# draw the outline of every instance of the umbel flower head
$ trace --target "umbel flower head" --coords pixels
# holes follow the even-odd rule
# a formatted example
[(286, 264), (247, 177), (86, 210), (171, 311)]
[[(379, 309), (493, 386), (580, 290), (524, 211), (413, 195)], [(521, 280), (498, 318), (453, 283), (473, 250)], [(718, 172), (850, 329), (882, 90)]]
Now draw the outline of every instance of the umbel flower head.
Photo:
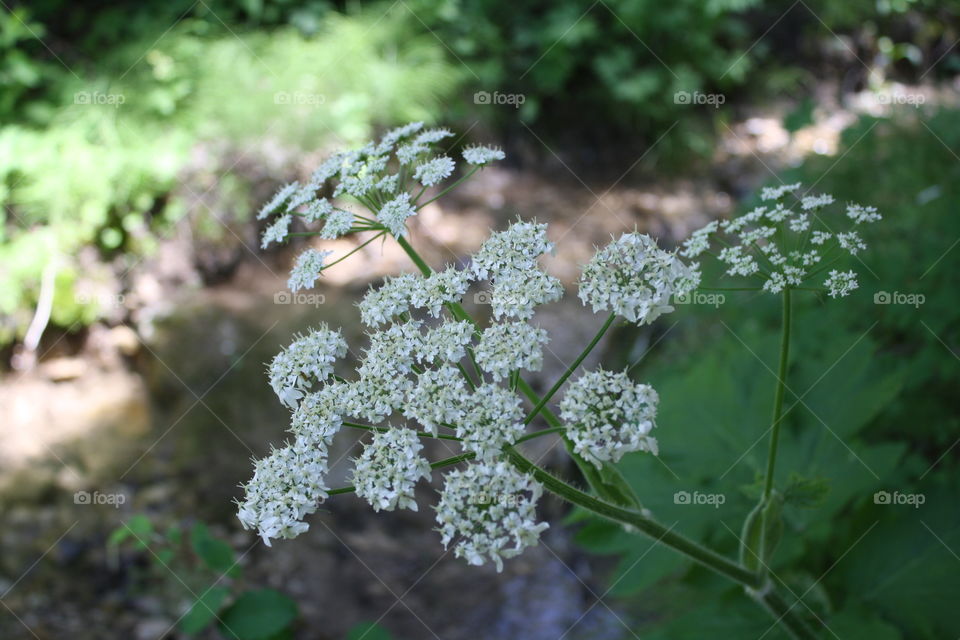
[[(530, 475), (513, 467), (505, 451), (523, 439), (529, 420), (515, 381), (520, 372), (540, 370), (548, 334), (534, 322), (535, 307), (561, 297), (563, 286), (540, 267), (540, 256), (553, 249), (543, 224), (520, 221), (490, 236), (463, 270), (451, 266), (428, 275), (404, 274), (386, 279), (379, 287), (372, 287), (358, 304), (361, 320), (369, 329), (367, 346), (361, 350), (353, 381), (333, 377), (335, 360), (344, 357), (348, 347), (339, 334), (323, 326), (294, 341), (269, 366), (270, 381), (280, 399), (293, 410), (291, 430), (297, 440), (258, 462), (239, 511), (243, 525), (256, 528), (264, 539), (295, 536), (308, 528), (303, 521), (329, 493), (325, 479), (331, 438), (345, 425), (374, 431), (353, 463), (352, 478), (355, 493), (377, 510), (418, 509), (417, 484), (432, 477), (419, 437), (435, 437), (459, 448), (466, 467), (446, 472), (436, 512), (443, 543), (473, 565), (491, 561), (497, 566), (534, 543), (547, 525), (536, 520), (535, 507), (543, 489)], [(635, 383), (624, 374), (600, 370), (585, 374), (571, 384), (560, 405), (566, 434), (578, 454), (598, 465), (635, 450), (656, 453), (656, 441), (651, 435), (658, 396), (649, 386)], [(585, 268), (580, 293), (640, 324), (669, 311), (668, 296), (693, 286), (696, 272), (646, 236), (627, 234), (603, 249)], [(489, 325), (483, 327), (452, 312), (484, 280), (501, 299), (502, 308), (491, 310)]]
[[(541, 257), (554, 249), (545, 224), (520, 220), (492, 234), (463, 266), (449, 266), (436, 272), (399, 274), (370, 289), (358, 304), (359, 317), (367, 329), (366, 344), (350, 351), (356, 358), (354, 376), (336, 377), (333, 366), (349, 352), (341, 334), (324, 326), (298, 337), (269, 363), (269, 381), (281, 402), (291, 409), (291, 441), (256, 462), (237, 513), (244, 527), (255, 529), (264, 540), (293, 537), (307, 530), (305, 519), (332, 493), (326, 483), (332, 439), (343, 429), (365, 430), (360, 450), (352, 459), (351, 486), (336, 492), (352, 491), (375, 510), (420, 509), (422, 481), (439, 480), (441, 487), (434, 508), (441, 542), (473, 566), (491, 562), (500, 570), (504, 560), (535, 544), (548, 525), (537, 520), (536, 505), (544, 489), (531, 474), (515, 466), (515, 447), (530, 438), (561, 431), (580, 456), (599, 466), (632, 451), (657, 452), (652, 434), (658, 397), (651, 387), (631, 381), (624, 372), (589, 371), (571, 383), (560, 404), (563, 426), (526, 433), (537, 428), (530, 404), (518, 392), (522, 374), (542, 369), (549, 336), (536, 320), (536, 308), (562, 298), (564, 286), (541, 267)], [(401, 238), (407, 235), (406, 221), (419, 210), (418, 195), (452, 177), (455, 161), (431, 149), (452, 134), (444, 129), (427, 130), (417, 123), (394, 130), (358, 151), (337, 154), (319, 166), (307, 184), (286, 185), (261, 212), (261, 218), (277, 217), (268, 230), (269, 241), (281, 241), (295, 219), (322, 225), (320, 235), (332, 238), (362, 230)], [(582, 271), (579, 295), (593, 309), (610, 311), (633, 323), (646, 324), (671, 311), (670, 296), (687, 293), (698, 284), (698, 269), (659, 247), (651, 237), (629, 232), (598, 251)], [(329, 252), (311, 247), (298, 258), (289, 283), (294, 290), (311, 287), (327, 264)], [(478, 168), (503, 157), (501, 150), (472, 146), (463, 152), (464, 160)], [(481, 290), (488, 295), (488, 317), (480, 323), (467, 316), (463, 304)], [(318, 193), (330, 181), (334, 198), (351, 197), (369, 209), (370, 216), (347, 211)], [(430, 463), (420, 438), (436, 438), (452, 457)], [(849, 286), (840, 274), (836, 277), (837, 287)]]
[(583, 375), (570, 386), (561, 403), (561, 418), (567, 422), (566, 431), (574, 446), (574, 451), (600, 468), (605, 461), (617, 462), (626, 452), (647, 451), (657, 454), (658, 449), (656, 438), (649, 435), (653, 428), (659, 397), (650, 385), (634, 383), (625, 372), (611, 372), (599, 369)]
[[(426, 188), (439, 186), (456, 172), (457, 162), (436, 148), (454, 134), (445, 129), (427, 129), (421, 121), (390, 130), (378, 141), (369, 143), (358, 149), (334, 154), (318, 166), (307, 183), (294, 182), (284, 186), (259, 211), (257, 218), (261, 220), (274, 219), (266, 228), (262, 237), (262, 248), (286, 241), (297, 223), (308, 229), (316, 225), (320, 230), (303, 232), (325, 239), (334, 239), (358, 232), (384, 232), (400, 238), (407, 234), (407, 222), (425, 204), (419, 201)], [(289, 283), (291, 290), (307, 289), (314, 285), (323, 269), (326, 252), (309, 249), (299, 257)], [(483, 146), (468, 146), (461, 151), (465, 162), (476, 169), (501, 159), (505, 156), (499, 149)], [(343, 206), (357, 206), (367, 209), (367, 213), (354, 213)]]
[(878, 222), (882, 218), (875, 208), (854, 204), (847, 205), (843, 216), (828, 210), (836, 201), (829, 195), (795, 196), (801, 185), (797, 183), (762, 189), (761, 198), (766, 204), (736, 218), (720, 222), (714, 221), (694, 232), (684, 244), (680, 255), (693, 259), (709, 251), (713, 240), (721, 234), (726, 236), (717, 257), (726, 267), (726, 275), (758, 279), (764, 291), (777, 294), (787, 288), (803, 286), (818, 279), (830, 297), (844, 297), (858, 287), (855, 271), (843, 271), (829, 268), (846, 255), (856, 256), (867, 248), (859, 230), (859, 226)]
[(669, 304), (672, 296), (684, 296), (697, 287), (700, 277), (695, 265), (691, 267), (686, 265), (674, 254), (661, 250), (650, 236), (636, 233), (627, 233), (599, 251), (584, 268), (579, 284), (579, 295), (584, 304), (590, 304), (595, 312), (601, 310), (611, 311), (637, 324), (649, 324), (664, 313), (672, 311), (673, 307)]
[(503, 559), (519, 555), (526, 547), (537, 544), (541, 532), (549, 527), (548, 523), (537, 522), (535, 506), (542, 494), (542, 486), (528, 475), (520, 472), (506, 462), (488, 463), (480, 462), (469, 464), (462, 470), (455, 470), (446, 474), (444, 488), (436, 508), (436, 518), (445, 548), (455, 539), (454, 553), (456, 557), (463, 558), (471, 565), (482, 565), (488, 559), (493, 561), (500, 572), (503, 567)]

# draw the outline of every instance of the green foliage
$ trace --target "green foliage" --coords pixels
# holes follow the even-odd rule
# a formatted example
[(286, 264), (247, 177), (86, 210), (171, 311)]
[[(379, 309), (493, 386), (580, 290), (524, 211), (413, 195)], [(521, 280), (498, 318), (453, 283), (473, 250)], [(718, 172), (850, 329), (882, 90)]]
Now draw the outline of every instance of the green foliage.
[(375, 623), (369, 622), (362, 622), (351, 628), (346, 636), (346, 640), (393, 640), (393, 637), (387, 630)]
[[(911, 117), (895, 120), (866, 120), (847, 133), (843, 159), (815, 161), (783, 177), (785, 181), (801, 181), (844, 200), (876, 203), (885, 217), (869, 235), (862, 288), (845, 301), (816, 301), (811, 294), (796, 307), (785, 415), (775, 485), (784, 495), (781, 545), (767, 562), (774, 575), (843, 638), (931, 638), (956, 636), (960, 631), (951, 605), (960, 597), (953, 551), (960, 543), (960, 521), (957, 514), (957, 455), (949, 450), (956, 439), (957, 419), (953, 398), (960, 374), (951, 347), (960, 344), (960, 311), (955, 296), (960, 287), (960, 254), (952, 252), (960, 227), (952, 205), (960, 194), (960, 166), (947, 150), (960, 144), (960, 119), (946, 110), (921, 123)], [(635, 454), (619, 466), (643, 502), (662, 522), (732, 555), (743, 523), (758, 500), (767, 447), (767, 421), (772, 404), (777, 336), (777, 304), (765, 296), (742, 301), (731, 293), (720, 310), (685, 308), (676, 336), (645, 362), (638, 378), (655, 385), (662, 399), (658, 418), (661, 459)], [(682, 590), (683, 598), (668, 598), (660, 604), (667, 617), (652, 629), (652, 637), (757, 637), (750, 624), (766, 622), (746, 605), (724, 600), (732, 589), (678, 557), (605, 522), (587, 521), (576, 539), (589, 550), (622, 558), (610, 579), (614, 594), (626, 595), (657, 585), (658, 590)], [(679, 491), (723, 494), (727, 500), (718, 506), (678, 504), (671, 497)], [(920, 505), (875, 505), (875, 491), (924, 496)], [(883, 293), (924, 294), (922, 305), (887, 303)], [(694, 619), (719, 626), (708, 634), (688, 624)]]
[[(91, 60), (69, 60), (76, 76), (59, 67), (37, 63), (35, 71), (45, 82), (34, 82), (19, 62), (27, 32), (21, 20), (37, 33), (43, 29), (21, 12), (0, 17), (0, 50), (9, 49), (0, 68), (4, 99), (12, 101), (0, 134), (0, 257), (5, 285), (0, 293), (0, 345), (23, 334), (38, 296), (40, 274), (49, 263), (59, 264), (54, 323), (65, 327), (92, 322), (104, 313), (102, 301), (78, 297), (77, 283), (92, 277), (77, 259), (82, 248), (92, 245), (103, 260), (126, 255), (132, 264), (156, 249), (156, 236), (163, 236), (201, 194), (175, 188), (193, 150), (223, 148), (240, 160), (266, 139), (294, 152), (353, 143), (368, 138), (375, 126), (419, 119), (428, 120), (459, 79), (456, 71), (444, 60), (442, 48), (431, 35), (411, 36), (400, 24), (379, 20), (377, 15), (327, 15), (308, 38), (290, 27), (239, 33), (206, 16), (188, 17), (164, 34), (144, 31), (140, 38), (91, 53)], [(249, 179), (240, 175), (216, 177), (227, 200), (220, 205), (238, 220), (250, 218)], [(208, 221), (197, 230), (214, 236), (224, 231), (220, 223)], [(238, 160), (224, 157), (224, 169), (204, 168), (226, 174)], [(33, 9), (44, 16), (44, 5)]]
[(139, 513), (109, 535), (107, 543), (109, 548), (118, 551), (125, 544), (149, 558), (155, 569), (151, 581), (170, 583), (181, 599), (184, 587), (193, 598), (193, 602), (179, 620), (180, 631), (187, 635), (197, 635), (216, 625), (222, 637), (232, 640), (278, 640), (292, 637), (292, 628), (299, 615), (296, 602), (280, 592), (270, 589), (248, 589), (242, 581), (242, 571), (233, 549), (225, 540), (215, 537), (205, 523), (197, 522), (190, 528), (189, 539), (185, 540), (180, 526), (172, 525), (163, 532), (157, 531), (148, 517)]
[(296, 603), (280, 592), (270, 589), (244, 592), (222, 615), (220, 625), (221, 632), (227, 637), (235, 636), (240, 640), (267, 640), (275, 638), (289, 627), (298, 616)]

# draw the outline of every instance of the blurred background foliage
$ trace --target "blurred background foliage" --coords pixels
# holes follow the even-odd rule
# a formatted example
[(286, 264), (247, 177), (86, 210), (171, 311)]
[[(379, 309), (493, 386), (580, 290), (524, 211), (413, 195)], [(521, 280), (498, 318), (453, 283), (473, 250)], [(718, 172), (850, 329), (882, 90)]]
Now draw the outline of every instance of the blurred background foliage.
[[(833, 58), (856, 59), (849, 85), (877, 84), (891, 74), (906, 80), (918, 78), (936, 61), (935, 77), (956, 72), (960, 58), (950, 47), (957, 37), (960, 2), (924, 0), (789, 3), (775, 0), (682, 0), (666, 4), (649, 0), (547, 3), (423, 1), (377, 4), (243, 1), (110, 3), (39, 0), (0, 13), (0, 201), (3, 205), (0, 247), (6, 285), (0, 293), (0, 345), (22, 337), (37, 301), (43, 267), (57, 263), (56, 326), (83, 326), (102, 314), (95, 300), (76, 297), (76, 281), (88, 267), (75, 260), (80, 247), (92, 244), (104, 258), (138, 258), (156, 249), (152, 232), (162, 232), (186, 213), (185, 195), (173, 187), (199, 144), (216, 141), (235, 150), (267, 138), (291, 150), (311, 150), (364, 140), (375, 127), (416, 119), (454, 121), (480, 116), (489, 128), (500, 129), (508, 147), (523, 127), (535, 127), (539, 138), (570, 153), (572, 163), (591, 167), (634, 152), (672, 129), (655, 154), (665, 165), (688, 168), (708, 155), (718, 133), (740, 105), (760, 98), (771, 102), (807, 89)], [(676, 109), (677, 91), (724, 92), (730, 109), (701, 111)], [(520, 109), (477, 110), (468, 97), (477, 90), (524, 94)], [(234, 219), (249, 218), (251, 178), (230, 175), (235, 192), (225, 205)]]
[[(956, 456), (949, 455), (960, 427), (952, 391), (960, 385), (960, 369), (950, 345), (960, 344), (960, 313), (954, 293), (960, 286), (960, 253), (954, 251), (960, 231), (955, 203), (960, 195), (960, 165), (950, 150), (960, 148), (960, 120), (956, 111), (943, 111), (924, 121), (909, 118), (896, 122), (867, 119), (845, 132), (843, 149), (848, 161), (812, 160), (782, 176), (785, 181), (802, 181), (847, 202), (865, 199), (884, 204), (884, 223), (872, 229), (868, 241), (875, 250), (849, 266), (863, 274), (861, 288), (842, 304), (796, 297), (786, 433), (782, 436), (777, 485), (786, 492), (786, 532), (771, 569), (821, 619), (843, 639), (949, 638), (960, 632), (951, 604), (960, 596), (954, 551), (960, 544), (960, 512), (956, 508), (960, 471)], [(670, 336), (647, 354), (648, 341), (627, 333), (620, 366), (634, 366), (638, 379), (651, 382), (661, 395), (660, 459), (633, 454), (620, 465), (626, 477), (664, 523), (681, 521), (686, 530), (731, 555), (736, 553), (741, 524), (756, 501), (766, 458), (766, 434), (778, 351), (780, 311), (777, 301), (764, 295), (729, 293), (719, 308), (687, 306), (667, 325)], [(643, 542), (604, 521), (586, 523), (577, 540), (591, 551), (620, 558), (610, 578), (614, 594), (643, 593), (642, 603), (657, 619), (651, 638), (704, 638), (703, 620), (711, 621), (711, 637), (759, 637), (770, 623), (731, 587), (665, 549)], [(922, 507), (892, 510), (872, 499), (875, 492), (925, 495)], [(716, 509), (674, 503), (677, 491), (725, 494), (726, 502)], [(883, 304), (895, 292), (923, 295), (922, 305)], [(667, 586), (651, 601), (651, 585)], [(717, 282), (720, 274), (707, 272), (705, 282)]]

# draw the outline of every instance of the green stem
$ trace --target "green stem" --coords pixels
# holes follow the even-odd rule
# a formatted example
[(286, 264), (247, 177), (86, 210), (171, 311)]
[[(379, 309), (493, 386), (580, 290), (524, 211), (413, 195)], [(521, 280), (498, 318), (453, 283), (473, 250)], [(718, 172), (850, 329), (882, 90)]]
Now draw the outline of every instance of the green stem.
[(600, 500), (569, 485), (533, 463), (511, 446), (506, 452), (511, 462), (521, 471), (529, 473), (549, 490), (571, 503), (607, 519), (632, 526), (663, 544), (707, 567), (747, 587), (756, 588), (760, 587), (760, 577), (737, 563), (706, 548), (698, 543), (675, 532), (641, 513), (625, 509)]
[(323, 266), (323, 271), (341, 262), (355, 253), (359, 251), (369, 244), (382, 237), (387, 232), (380, 232), (336, 260), (328, 264)]
[(526, 418), (524, 424), (529, 424), (538, 414), (589, 354), (596, 346), (613, 323), (617, 315), (611, 312), (604, 324), (590, 342), (582, 351), (550, 389), (536, 404)]
[[(425, 202), (417, 205), (416, 209), (418, 211), (428, 204), (429, 204), (438, 199), (467, 180), (475, 173), (479, 170), (480, 166), (476, 166), (469, 171), (456, 181)], [(422, 192), (417, 197), (418, 200)]]
[(781, 430), (783, 401), (786, 388), (786, 380), (788, 363), (791, 326), (791, 288), (783, 290), (782, 323), (779, 363), (775, 393), (771, 432), (768, 454), (763, 500), (769, 499), (773, 486), (780, 431)]
[(816, 640), (817, 635), (800, 615), (792, 609), (796, 605), (789, 605), (779, 593), (771, 589), (763, 593), (747, 592), (775, 618), (776, 622), (786, 629), (790, 636), (796, 640)]

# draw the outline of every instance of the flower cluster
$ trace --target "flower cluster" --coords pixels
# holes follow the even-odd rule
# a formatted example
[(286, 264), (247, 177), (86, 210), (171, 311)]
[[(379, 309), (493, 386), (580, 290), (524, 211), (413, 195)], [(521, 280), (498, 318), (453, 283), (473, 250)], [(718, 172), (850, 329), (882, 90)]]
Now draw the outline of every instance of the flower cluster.
[(443, 543), (446, 548), (454, 539), (459, 539), (454, 548), (455, 557), (464, 558), (470, 565), (482, 565), (489, 557), (496, 565), (499, 572), (503, 567), (503, 559), (519, 555), (526, 547), (537, 544), (541, 532), (548, 528), (549, 524), (536, 521), (536, 504), (542, 493), (542, 487), (529, 476), (518, 471), (506, 462), (488, 463), (481, 462), (468, 465), (465, 469), (452, 471), (446, 474), (444, 487), (436, 511)]
[(699, 284), (700, 275), (695, 266), (687, 266), (673, 254), (660, 249), (650, 236), (629, 232), (596, 253), (583, 270), (579, 284), (579, 295), (584, 304), (590, 304), (594, 311), (607, 310), (638, 324), (649, 324), (662, 314), (673, 310), (670, 301), (672, 296), (685, 296)]
[[(726, 236), (716, 257), (726, 266), (726, 275), (760, 278), (764, 292), (779, 293), (787, 288), (800, 287), (828, 271), (829, 267), (847, 254), (856, 256), (867, 247), (856, 227), (881, 220), (881, 216), (875, 208), (850, 203), (846, 208), (846, 218), (828, 213), (826, 209), (836, 201), (829, 194), (794, 196), (801, 186), (797, 183), (762, 189), (761, 198), (766, 204), (736, 218), (720, 222), (714, 221), (694, 232), (684, 244), (680, 255), (694, 259), (710, 250), (712, 237), (722, 233)], [(830, 297), (845, 297), (858, 286), (855, 272), (832, 269), (822, 283)], [(854, 227), (846, 230), (837, 229), (845, 223)]]
[(649, 435), (654, 426), (658, 399), (656, 391), (648, 385), (634, 383), (625, 372), (611, 372), (599, 369), (583, 375), (570, 386), (561, 403), (561, 418), (567, 423), (566, 432), (573, 443), (575, 452), (598, 467), (605, 461), (617, 462), (625, 453), (639, 451), (659, 452), (656, 439)]
[[(356, 350), (356, 375), (347, 380), (334, 375), (335, 363), (349, 351), (341, 335), (323, 326), (297, 339), (270, 362), (268, 373), (274, 392), (291, 410), (292, 442), (257, 461), (238, 511), (241, 522), (265, 538), (293, 537), (308, 529), (303, 519), (331, 494), (326, 482), (332, 438), (343, 428), (366, 430), (368, 438), (352, 461), (351, 489), (375, 510), (418, 509), (417, 483), (431, 480), (431, 470), (456, 464), (459, 468), (442, 471), (442, 487), (434, 508), (442, 542), (470, 564), (501, 563), (536, 543), (548, 524), (537, 521), (536, 504), (544, 490), (531, 473), (514, 467), (512, 447), (531, 438), (560, 431), (579, 455), (599, 466), (632, 451), (657, 451), (651, 434), (658, 396), (649, 386), (630, 382), (625, 373), (589, 372), (571, 384), (560, 404), (564, 425), (528, 434), (525, 429), (537, 417), (518, 392), (522, 372), (541, 370), (549, 334), (535, 322), (536, 307), (561, 299), (564, 286), (540, 266), (541, 258), (553, 249), (544, 224), (518, 220), (502, 231), (492, 233), (464, 267), (449, 266), (436, 272), (399, 274), (370, 289), (358, 304), (360, 319), (368, 330), (366, 347)], [(278, 214), (268, 231), (269, 241), (282, 240), (296, 215), (308, 222), (323, 222), (323, 237), (335, 237), (362, 227), (403, 237), (407, 219), (418, 211), (417, 197), (410, 196), (406, 179), (416, 180), (420, 193), (450, 177), (456, 167), (451, 157), (432, 154), (431, 146), (451, 135), (445, 130), (426, 130), (416, 123), (393, 131), (361, 151), (336, 155), (318, 168), (308, 185), (289, 184), (264, 208), (263, 217)], [(689, 292), (697, 284), (699, 273), (647, 236), (628, 232), (599, 251), (583, 270), (579, 296), (596, 310), (608, 310), (642, 325), (671, 310), (670, 296)], [(323, 269), (330, 252), (310, 248), (298, 258), (290, 278), (290, 289), (311, 288)], [(328, 180), (336, 180), (333, 197), (348, 195), (369, 207), (374, 219), (347, 212), (315, 195)], [(488, 323), (475, 323), (462, 307), (472, 289), (487, 294), (490, 305)], [(504, 157), (500, 150), (470, 146), (463, 154), (466, 161), (479, 167)], [(430, 464), (420, 438), (440, 439), (454, 457)], [(391, 164), (399, 166), (397, 174), (386, 173)]]
[(415, 431), (405, 428), (392, 428), (375, 434), (370, 444), (366, 445), (362, 454), (356, 460), (353, 474), (357, 495), (366, 500), (375, 511), (392, 510), (398, 507), (418, 511), (413, 492), (417, 480), (430, 478), (430, 464), (418, 453), (424, 448)]
[[(456, 160), (446, 155), (437, 155), (436, 145), (454, 135), (446, 129), (427, 129), (421, 121), (390, 130), (378, 142), (371, 142), (358, 149), (335, 154), (321, 164), (306, 183), (294, 182), (283, 186), (257, 215), (261, 221), (276, 216), (263, 233), (261, 246), (265, 249), (275, 243), (282, 243), (288, 238), (297, 218), (307, 225), (323, 223), (319, 231), (309, 233), (324, 239), (336, 239), (354, 232), (369, 231), (388, 232), (397, 238), (407, 234), (407, 220), (416, 214), (421, 206), (418, 200), (424, 189), (439, 185), (456, 172)], [(324, 266), (323, 261), (327, 254), (309, 248), (298, 260), (288, 284), (293, 291), (313, 287)], [(462, 155), (467, 164), (478, 168), (505, 157), (499, 149), (483, 146), (470, 146), (463, 149)], [(347, 197), (369, 211), (370, 217), (344, 209), (341, 201)]]

